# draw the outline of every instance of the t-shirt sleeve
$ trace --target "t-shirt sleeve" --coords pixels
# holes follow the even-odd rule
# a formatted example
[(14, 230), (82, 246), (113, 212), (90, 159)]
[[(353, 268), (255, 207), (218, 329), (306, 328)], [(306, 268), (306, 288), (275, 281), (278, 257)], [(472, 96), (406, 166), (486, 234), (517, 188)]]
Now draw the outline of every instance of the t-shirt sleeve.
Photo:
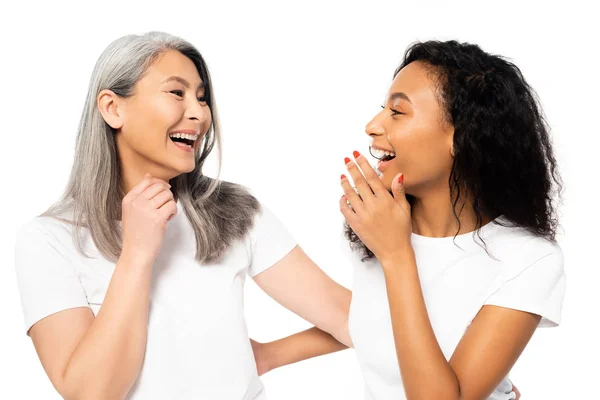
[(265, 206), (261, 204), (261, 209), (256, 217), (254, 226), (251, 231), (250, 236), (252, 252), (250, 264), (248, 270), (248, 276), (253, 277), (269, 268), (285, 257), (290, 251), (296, 247), (297, 243), (291, 234), (277, 217)]
[(26, 333), (29, 334), (29, 329), (38, 321), (48, 316), (63, 310), (78, 307), (90, 307), (84, 289), (71, 263), (61, 252), (61, 246), (57, 239), (40, 223), (33, 220), (24, 225), (17, 234), (15, 250), (15, 264), (17, 281), (21, 299)]
[(533, 313), (542, 316), (538, 327), (555, 327), (560, 324), (561, 314), (566, 285), (566, 277), (564, 269), (564, 259), (562, 251), (558, 248), (555, 252), (550, 253), (540, 258), (506, 281), (486, 300), (485, 304), (499, 306)]

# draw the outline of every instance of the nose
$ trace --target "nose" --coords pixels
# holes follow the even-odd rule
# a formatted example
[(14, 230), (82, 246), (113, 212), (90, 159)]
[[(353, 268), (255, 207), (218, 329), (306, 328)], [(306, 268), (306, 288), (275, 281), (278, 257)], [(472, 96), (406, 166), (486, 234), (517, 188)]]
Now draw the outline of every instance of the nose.
[(210, 119), (210, 109), (206, 103), (200, 103), (195, 98), (187, 108), (185, 115), (185, 117), (196, 122), (200, 125), (204, 124), (208, 120)]
[(378, 118), (379, 114), (378, 113), (366, 126), (365, 131), (367, 135), (373, 139), (376, 137), (382, 136), (386, 133), (385, 132), (383, 127), (378, 120)]

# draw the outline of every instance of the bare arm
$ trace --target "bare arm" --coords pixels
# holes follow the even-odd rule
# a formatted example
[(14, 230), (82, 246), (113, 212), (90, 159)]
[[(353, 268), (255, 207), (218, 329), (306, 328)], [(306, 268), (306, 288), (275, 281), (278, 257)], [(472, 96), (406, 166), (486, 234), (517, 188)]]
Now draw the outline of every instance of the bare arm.
[(254, 277), (257, 285), (280, 304), (315, 325), (316, 327), (279, 340), (262, 345), (259, 353), (267, 360), (268, 370), (317, 356), (332, 353), (352, 346), (348, 328), (348, 318), (351, 296), (351, 292), (330, 278), (298, 246), (275, 265)]
[(123, 399), (133, 384), (140, 370), (145, 348), (151, 271), (151, 265), (136, 264), (123, 254), (117, 264), (102, 306), (96, 318), (90, 309), (78, 308), (62, 311), (41, 320), (31, 328), (30, 334), (41, 362), (57, 391), (66, 399)]
[(124, 399), (139, 373), (145, 352), (147, 328), (150, 285), (154, 260), (162, 243), (167, 222), (177, 212), (169, 184), (148, 175), (126, 195), (123, 201), (123, 250), (116, 265), (101, 308), (96, 318), (88, 308), (74, 308), (58, 312), (37, 322), (29, 332), (44, 369), (58, 392), (67, 400)]
[(296, 246), (290, 253), (270, 268), (254, 277), (255, 283), (271, 297), (286, 308), (313, 324), (320, 329), (330, 334), (338, 340), (348, 346), (352, 346), (348, 328), (348, 319), (351, 297), (351, 292), (336, 282), (323, 272), (306, 254), (300, 247)]
[(309, 329), (281, 339), (271, 342), (262, 344), (253, 341), (252, 345), (255, 355), (259, 376), (273, 369), (315, 357), (328, 354), (349, 348), (338, 341), (331, 335), (315, 327)]
[(411, 248), (406, 250), (405, 255), (389, 261), (382, 260), (386, 280), (386, 284), (396, 351), (407, 399), (466, 399), (471, 400), (487, 399), (500, 382), (508, 373), (522, 352), (532, 336), (541, 317), (538, 315), (496, 306), (484, 306), (470, 325), (449, 361), (445, 359), (432, 329), (424, 302), (417, 271), (415, 258)]

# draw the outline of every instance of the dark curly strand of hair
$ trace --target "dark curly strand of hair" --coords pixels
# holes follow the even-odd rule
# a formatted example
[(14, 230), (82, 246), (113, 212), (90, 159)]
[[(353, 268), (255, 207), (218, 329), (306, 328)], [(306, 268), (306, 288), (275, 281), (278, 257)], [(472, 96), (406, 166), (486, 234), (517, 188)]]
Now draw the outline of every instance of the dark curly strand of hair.
[[(554, 241), (558, 224), (555, 195), (559, 201), (563, 188), (553, 151), (549, 131), (535, 92), (525, 80), (519, 67), (499, 56), (486, 53), (477, 45), (452, 41), (428, 41), (414, 43), (407, 49), (403, 61), (394, 73), (394, 77), (408, 64), (418, 61), (429, 67), (446, 119), (454, 128), (454, 156), (449, 182), (454, 214), (459, 226), (456, 236), (460, 230), (460, 220), (456, 212), (456, 205), (463, 189), (472, 196), (474, 212), (476, 216), (478, 235), (482, 224), (482, 215), (496, 216), (503, 215), (511, 225), (524, 228), (536, 235)], [(363, 260), (372, 259), (374, 255), (361, 241), (346, 222), (345, 232), (352, 248), (361, 252)]]

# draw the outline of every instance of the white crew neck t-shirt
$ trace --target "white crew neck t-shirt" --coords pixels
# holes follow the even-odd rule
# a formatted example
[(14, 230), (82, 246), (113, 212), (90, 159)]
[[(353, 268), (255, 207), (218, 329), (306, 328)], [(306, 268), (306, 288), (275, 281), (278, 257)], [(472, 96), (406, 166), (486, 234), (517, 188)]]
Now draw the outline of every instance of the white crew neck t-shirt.
[[(425, 303), (431, 324), (444, 356), (449, 360), (470, 323), (483, 305), (494, 305), (533, 313), (543, 316), (538, 327), (551, 327), (559, 325), (566, 281), (563, 265), (563, 255), (559, 246), (545, 239), (537, 237), (521, 228), (500, 226), (490, 222), (481, 228), (481, 236), (485, 241), (490, 252), (497, 260), (492, 259), (479, 244), (479, 238), (471, 233), (463, 234), (456, 237), (434, 238), (412, 234), (412, 244), (415, 252), (418, 271)], [(397, 400), (406, 399), (397, 359), (384, 276), (381, 266), (375, 258), (361, 263), (359, 253), (350, 251), (346, 243), (346, 248), (354, 268), (353, 296), (350, 311), (349, 328), (365, 383), (365, 400)], [(494, 400), (515, 399), (511, 381), (506, 376), (489, 399)], [(498, 221), (507, 222), (499, 216)]]
[[(214, 264), (200, 265), (195, 260), (195, 238), (193, 229), (181, 205), (177, 203), (178, 213), (167, 225), (162, 247), (153, 265), (146, 353), (139, 377), (126, 398), (132, 400), (199, 399), (266, 400), (264, 388), (258, 376), (244, 316), (243, 287), (246, 275), (254, 276), (275, 264), (296, 246), (294, 239), (277, 218), (265, 206), (256, 216), (254, 226), (243, 239), (234, 243), (221, 260)], [(15, 262), (25, 321), (26, 332), (36, 322), (54, 313), (76, 307), (89, 307), (96, 316), (102, 305), (115, 265), (100, 255), (88, 231), (84, 230), (84, 250), (94, 258), (84, 258), (77, 251), (72, 241), (71, 226), (49, 217), (36, 217), (23, 226), (17, 236)]]

